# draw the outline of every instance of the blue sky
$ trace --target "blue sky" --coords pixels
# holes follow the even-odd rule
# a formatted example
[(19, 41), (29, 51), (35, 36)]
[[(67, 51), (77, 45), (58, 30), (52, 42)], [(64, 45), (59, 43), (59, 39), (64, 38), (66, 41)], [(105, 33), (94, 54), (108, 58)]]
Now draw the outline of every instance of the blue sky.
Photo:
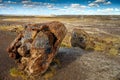
[(0, 0), (0, 14), (13, 15), (120, 15), (120, 0)]

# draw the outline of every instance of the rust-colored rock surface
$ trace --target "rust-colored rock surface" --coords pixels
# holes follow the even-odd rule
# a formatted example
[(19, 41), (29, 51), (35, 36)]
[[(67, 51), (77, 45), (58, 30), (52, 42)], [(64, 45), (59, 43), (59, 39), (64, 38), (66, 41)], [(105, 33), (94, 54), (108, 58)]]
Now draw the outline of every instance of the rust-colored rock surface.
[(34, 74), (43, 73), (47, 70), (49, 65), (54, 57), (56, 55), (62, 41), (65, 36), (67, 31), (65, 25), (61, 23), (56, 21), (53, 21), (53, 22), (37, 24), (27, 24), (29, 25), (25, 26), (25, 30), (20, 33), (10, 45), (7, 49), (8, 52), (10, 57), (14, 58), (20, 69), (23, 70), (29, 74)]
[(88, 44), (90, 40), (89, 37), (90, 39), (89, 35), (83, 30), (79, 29), (74, 28), (76, 29), (73, 29), (71, 37), (71, 45), (74, 47), (78, 47), (84, 49), (85, 49)]

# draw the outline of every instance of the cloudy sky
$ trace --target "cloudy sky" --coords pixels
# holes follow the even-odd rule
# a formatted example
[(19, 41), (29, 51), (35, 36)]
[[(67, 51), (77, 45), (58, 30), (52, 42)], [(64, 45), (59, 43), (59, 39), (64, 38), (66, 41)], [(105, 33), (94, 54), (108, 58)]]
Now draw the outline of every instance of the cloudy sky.
[(0, 14), (15, 15), (120, 15), (120, 0), (0, 0)]

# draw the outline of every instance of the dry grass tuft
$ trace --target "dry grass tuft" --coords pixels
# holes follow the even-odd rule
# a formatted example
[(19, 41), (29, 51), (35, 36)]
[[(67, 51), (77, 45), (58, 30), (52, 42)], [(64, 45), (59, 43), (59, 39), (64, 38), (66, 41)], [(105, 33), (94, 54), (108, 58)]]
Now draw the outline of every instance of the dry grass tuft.
[(63, 40), (61, 44), (61, 47), (65, 47), (70, 48), (71, 46), (71, 41), (70, 43), (71, 38), (71, 34), (69, 33), (67, 33), (67, 34)]
[(16, 68), (12, 68), (11, 70), (10, 68), (10, 75), (14, 77), (20, 77), (24, 80), (28, 80), (28, 76), (22, 71), (20, 71)]
[(19, 25), (15, 26), (14, 25), (10, 26), (0, 26), (0, 30), (5, 31), (18, 32), (22, 31), (24, 28), (23, 26)]
[(110, 38), (112, 37), (107, 37), (103, 38), (91, 37), (94, 39), (91, 39), (90, 43), (86, 46), (89, 46), (87, 47), (94, 50), (95, 51), (104, 52), (108, 53), (112, 55), (118, 55), (119, 53), (120, 42), (120, 38), (118, 37), (114, 37)]
[(118, 55), (118, 49), (114, 48), (111, 48), (109, 51), (110, 54), (113, 55)]

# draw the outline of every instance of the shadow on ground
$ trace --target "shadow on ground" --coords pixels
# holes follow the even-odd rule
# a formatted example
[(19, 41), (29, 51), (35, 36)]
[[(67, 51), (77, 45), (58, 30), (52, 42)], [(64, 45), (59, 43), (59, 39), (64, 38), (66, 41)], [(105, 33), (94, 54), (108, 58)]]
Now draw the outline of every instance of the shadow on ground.
[[(8, 57), (8, 55), (6, 51), (7, 46), (13, 41), (16, 36), (16, 33), (12, 32), (10, 32), (0, 31), (1, 36), (0, 37), (0, 79), (3, 80), (22, 80), (18, 78), (14, 78), (10, 76), (9, 71), (11, 68), (16, 67), (16, 65), (14, 61), (13, 59), (12, 61), (12, 59)], [(70, 64), (72, 63), (79, 57), (83, 54), (86, 53), (86, 52), (81, 49), (77, 48), (60, 48), (57, 56), (56, 57), (60, 60), (61, 64), (61, 68), (57, 70), (57, 74), (56, 75), (60, 73), (58, 72), (62, 70)]]
[[(108, 53), (103, 53), (93, 52), (85, 51), (81, 49), (77, 48), (60, 48), (57, 56), (56, 57), (60, 60), (62, 67), (59, 69), (57, 71), (53, 78), (50, 80), (120, 80), (119, 73), (120, 75), (120, 56), (113, 56), (105, 55)], [(15, 33), (0, 31), (0, 79), (3, 80), (22, 80), (19, 78), (14, 78), (9, 75), (9, 71), (12, 67), (16, 67), (16, 65), (14, 61), (10, 58), (8, 56), (6, 49), (8, 45), (9, 44), (13, 41), (16, 35)], [(38, 78), (35, 80), (43, 80)], [(90, 54), (87, 54), (88, 53)]]
[(87, 53), (87, 52), (81, 49), (76, 47), (77, 48), (60, 48), (57, 56), (56, 57), (60, 60), (62, 67), (63, 68), (67, 67), (69, 64), (73, 63), (76, 59), (81, 57), (82, 55)]

